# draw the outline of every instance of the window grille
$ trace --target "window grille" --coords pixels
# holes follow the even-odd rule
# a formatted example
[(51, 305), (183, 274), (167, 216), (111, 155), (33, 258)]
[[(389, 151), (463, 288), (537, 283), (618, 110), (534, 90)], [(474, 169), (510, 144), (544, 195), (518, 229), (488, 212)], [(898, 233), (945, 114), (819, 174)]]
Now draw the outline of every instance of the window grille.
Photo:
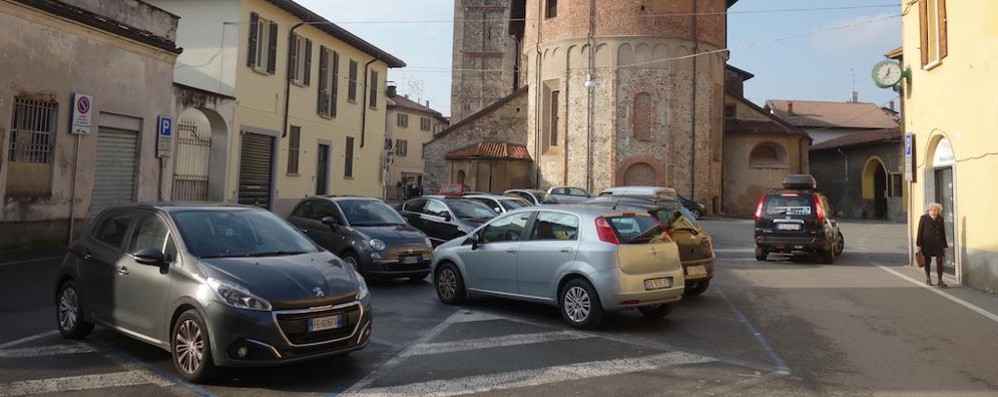
[(11, 134), (9, 152), (9, 161), (19, 163), (51, 164), (53, 149), (57, 115), (57, 103), (53, 101), (36, 100), (23, 97), (15, 97), (15, 102), (13, 108)]

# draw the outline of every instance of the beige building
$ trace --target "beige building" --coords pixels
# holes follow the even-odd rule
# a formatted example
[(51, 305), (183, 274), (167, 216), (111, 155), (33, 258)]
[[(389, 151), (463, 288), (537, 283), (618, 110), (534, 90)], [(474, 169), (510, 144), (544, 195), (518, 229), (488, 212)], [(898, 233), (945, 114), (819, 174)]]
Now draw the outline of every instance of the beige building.
[(913, 166), (906, 169), (915, 179), (910, 181), (911, 203), (909, 227), (914, 239), (919, 217), (925, 214), (929, 202), (940, 202), (944, 207), (944, 217), (950, 248), (947, 253), (947, 263), (961, 284), (993, 293), (998, 292), (998, 241), (993, 230), (998, 211), (994, 204), (995, 182), (998, 177), (998, 135), (994, 132), (998, 121), (998, 76), (994, 73), (998, 66), (998, 2), (990, 0), (923, 0), (915, 4), (905, 1), (900, 4), (909, 11), (903, 15), (903, 69), (910, 74), (901, 81), (903, 118), (902, 132), (912, 133)]
[(855, 95), (847, 102), (774, 99), (766, 101), (765, 109), (790, 124), (807, 132), (814, 140), (815, 144), (857, 133), (871, 132), (886, 129), (897, 128), (898, 122), (893, 111), (889, 108), (885, 109), (879, 105), (872, 103), (859, 102)]
[[(174, 114), (173, 69), (180, 50), (175, 44), (178, 17), (137, 0), (99, 2), (80, 0), (53, 2), (2, 0), (0, 4), (0, 45), (5, 55), (0, 58), (0, 200), (0, 256), (47, 246), (63, 246), (70, 238), (72, 229), (78, 233), (92, 215), (103, 208), (133, 201), (168, 200), (173, 163), (171, 157), (157, 157), (157, 118)], [(89, 115), (89, 132), (82, 135), (71, 134), (74, 109), (81, 115)], [(84, 100), (74, 101), (77, 94), (90, 95)]]
[(397, 200), (407, 196), (410, 189), (423, 185), (424, 173), (425, 169), (423, 147), (425, 143), (433, 139), (435, 134), (447, 128), (448, 124), (447, 119), (438, 112), (429, 107), (429, 102), (422, 104), (403, 96), (388, 98), (387, 127), (387, 138), (390, 142), (385, 145), (391, 149), (390, 161), (387, 167), (387, 180), (385, 198), (389, 200)]
[(211, 136), (209, 150), (200, 149), (191, 155), (200, 163), (212, 166), (188, 170), (192, 174), (213, 172), (220, 163), (225, 172), (215, 177), (207, 175), (208, 192), (221, 192), (221, 200), (262, 206), (285, 216), (301, 198), (319, 194), (355, 195), (380, 197), (382, 193), (386, 112), (386, 79), (388, 68), (405, 66), (402, 61), (291, 0), (152, 0), (154, 4), (181, 17), (179, 46), (195, 49), (178, 58), (176, 83), (210, 93), (234, 98), (236, 102), (228, 126), (221, 122), (227, 116), (201, 106), (193, 106), (181, 119), (189, 117), (196, 130), (210, 128), (211, 134), (199, 132), (202, 137)]

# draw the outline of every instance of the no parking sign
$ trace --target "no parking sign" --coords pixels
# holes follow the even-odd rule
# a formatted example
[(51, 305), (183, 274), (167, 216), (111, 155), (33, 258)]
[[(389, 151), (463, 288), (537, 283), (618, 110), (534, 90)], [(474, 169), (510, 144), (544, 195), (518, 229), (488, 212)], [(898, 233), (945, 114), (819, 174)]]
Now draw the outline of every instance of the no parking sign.
[(93, 96), (74, 92), (73, 101), (73, 106), (72, 119), (70, 125), (72, 134), (85, 135), (90, 133), (92, 121), (92, 114)]

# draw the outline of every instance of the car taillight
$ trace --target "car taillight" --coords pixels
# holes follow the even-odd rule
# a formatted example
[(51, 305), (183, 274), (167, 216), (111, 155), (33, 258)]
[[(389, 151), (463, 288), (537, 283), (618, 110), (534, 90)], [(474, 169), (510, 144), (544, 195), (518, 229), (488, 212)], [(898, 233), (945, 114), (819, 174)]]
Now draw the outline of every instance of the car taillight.
[(815, 205), (816, 222), (824, 222), (826, 218), (826, 215), (824, 211), (822, 204), (818, 195), (812, 195), (814, 207)]
[(597, 233), (600, 240), (604, 242), (619, 245), (619, 240), (616, 235), (608, 220), (604, 217), (601, 216), (596, 218), (595, 223)]
[(763, 213), (763, 207), (765, 202), (766, 196), (767, 195), (763, 195), (760, 199), (755, 213), (755, 220), (757, 221), (761, 220)]

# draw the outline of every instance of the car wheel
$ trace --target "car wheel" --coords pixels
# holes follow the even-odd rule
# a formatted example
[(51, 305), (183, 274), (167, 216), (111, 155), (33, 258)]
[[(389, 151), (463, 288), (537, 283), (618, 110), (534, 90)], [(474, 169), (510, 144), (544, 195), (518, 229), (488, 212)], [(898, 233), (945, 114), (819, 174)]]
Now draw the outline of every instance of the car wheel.
[(583, 329), (594, 329), (598, 327), (602, 320), (604, 315), (603, 309), (598, 296), (591, 284), (584, 279), (576, 278), (565, 284), (560, 292), (560, 304), (562, 317), (573, 327)]
[(434, 280), (435, 287), (439, 300), (446, 304), (456, 305), (464, 302), (467, 294), (461, 273), (452, 263), (444, 263), (436, 273)]
[(421, 274), (414, 275), (409, 277), (409, 281), (415, 283), (419, 283), (423, 281), (427, 277), (429, 273), (419, 273)]
[(838, 256), (842, 254), (844, 250), (844, 236), (840, 233), (842, 232), (838, 232), (837, 235), (835, 243), (834, 253), (837, 257)]
[(64, 338), (73, 339), (83, 339), (91, 333), (94, 327), (93, 323), (87, 321), (81, 295), (75, 281), (69, 280), (62, 284), (59, 290), (56, 307), (57, 323), (58, 329)]
[(709, 287), (710, 279), (707, 280), (703, 280), (687, 284), (684, 290), (684, 296), (690, 297), (702, 295)]
[(644, 316), (648, 318), (664, 318), (668, 316), (673, 310), (675, 305), (672, 303), (668, 303), (666, 304), (660, 304), (656, 305), (639, 307), (638, 309), (640, 313)]
[(208, 330), (200, 314), (192, 309), (182, 313), (175, 323), (171, 335), (171, 348), (174, 367), (182, 378), (191, 382), (203, 382), (215, 376), (218, 370), (212, 358)]
[(345, 263), (353, 268), (354, 270), (363, 275), (363, 273), (361, 270), (358, 257), (355, 253), (351, 252), (344, 252), (341, 257)]
[(824, 264), (833, 264), (835, 256), (834, 251), (834, 247), (820, 252), (821, 263)]
[(768, 252), (766, 249), (757, 246), (755, 249), (755, 259), (758, 261), (766, 261), (768, 256)]

